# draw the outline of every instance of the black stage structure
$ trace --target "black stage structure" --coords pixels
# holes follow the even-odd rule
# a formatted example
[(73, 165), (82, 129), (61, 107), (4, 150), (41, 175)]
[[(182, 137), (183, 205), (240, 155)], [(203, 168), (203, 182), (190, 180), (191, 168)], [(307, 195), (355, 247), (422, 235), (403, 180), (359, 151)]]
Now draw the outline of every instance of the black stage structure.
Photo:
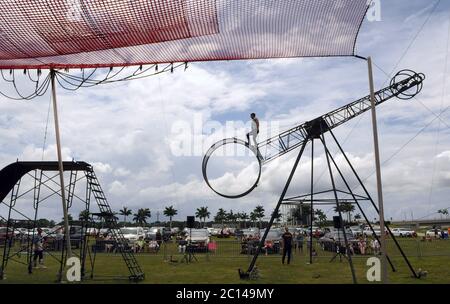
[[(267, 235), (275, 220), (274, 215), (278, 214), (281, 204), (310, 204), (310, 236), (312, 232), (314, 208), (321, 204), (331, 204), (336, 205), (339, 217), (342, 223), (342, 215), (340, 204), (344, 202), (356, 205), (370, 228), (374, 238), (380, 242), (379, 238), (361, 206), (361, 201), (369, 201), (377, 213), (380, 213), (378, 208), (332, 130), (371, 109), (371, 96), (369, 95), (330, 112), (313, 120), (299, 125), (278, 135), (258, 144), (257, 149), (236, 138), (228, 138), (215, 143), (207, 152), (204, 157), (202, 167), (203, 176), (208, 186), (216, 193), (227, 198), (239, 198), (245, 196), (255, 189), (259, 183), (262, 166), (295, 149), (300, 148), (296, 159), (268, 225), (259, 243), (255, 254), (248, 268), (247, 273), (240, 272), (242, 278), (248, 278), (254, 270), (256, 261), (264, 245)], [(207, 167), (210, 158), (216, 150), (228, 144), (241, 144), (247, 146), (255, 155), (259, 163), (259, 170), (257, 179), (253, 186), (243, 194), (231, 195), (220, 192), (213, 188), (208, 180)], [(375, 92), (375, 105), (377, 106), (394, 97), (404, 100), (413, 99), (422, 89), (425, 75), (409, 70), (402, 70), (393, 77), (389, 86)], [(310, 193), (290, 197), (286, 197), (287, 192), (291, 185), (292, 180), (308, 144), (311, 145)], [(314, 159), (316, 142), (322, 146), (325, 153), (328, 173), (330, 180), (331, 189), (325, 191), (315, 192), (314, 185)], [(330, 151), (325, 135), (327, 132), (330, 136), (332, 144), (337, 147), (352, 175), (357, 180), (357, 186), (363, 190), (363, 194), (357, 194), (350, 186), (348, 180), (350, 176), (344, 174), (344, 170), (337, 163), (335, 158)], [(387, 230), (414, 277), (418, 277), (413, 267), (390, 229), (386, 226)], [(353, 282), (357, 284), (356, 277), (352, 261), (351, 254), (346, 254), (348, 259), (352, 275)], [(310, 242), (310, 263), (313, 263), (312, 252), (312, 236), (308, 242)], [(349, 247), (348, 241), (345, 233), (343, 233), (346, 251)], [(343, 190), (336, 186), (337, 177), (341, 182)], [(387, 258), (393, 272), (396, 270), (391, 260)], [(332, 194), (328, 197), (322, 197), (327, 194)], [(337, 176), (333, 172), (337, 172)]]
[[(33, 250), (32, 241), (36, 234), (39, 207), (46, 201), (54, 196), (61, 196), (59, 180), (59, 163), (55, 161), (17, 161), (0, 170), (0, 206), (6, 207), (7, 217), (2, 216), (6, 224), (6, 230), (0, 272), (0, 279), (4, 279), (9, 261), (26, 265), (29, 274), (33, 272), (32, 262)], [(144, 279), (144, 274), (133, 253), (118, 226), (116, 217), (111, 209), (92, 166), (85, 162), (65, 161), (63, 165), (64, 171), (70, 173), (69, 182), (65, 188), (67, 193), (66, 200), (68, 210), (72, 207), (75, 198), (80, 203), (86, 217), (77, 222), (81, 226), (80, 239), (70, 241), (72, 245), (77, 242), (78, 251), (75, 255), (80, 258), (81, 266), (81, 279), (94, 278), (94, 267), (96, 251), (89, 248), (88, 236), (87, 232), (88, 228), (93, 227), (94, 218), (100, 218), (111, 235), (116, 248), (120, 253), (129, 271), (128, 279), (136, 281)], [(46, 252), (49, 256), (57, 260), (60, 266), (56, 281), (62, 282), (65, 277), (63, 273), (67, 259), (67, 249), (64, 232), (64, 238), (60, 245), (61, 254)], [(14, 232), (19, 224), (33, 230), (31, 234), (24, 239), (20, 238), (20, 247), (14, 245), (17, 240)], [(19, 202), (25, 206), (29, 211), (32, 199), (33, 215), (29, 216), (15, 204)], [(95, 200), (98, 212), (91, 214), (92, 200)], [(83, 189), (75, 188), (84, 181)], [(22, 254), (26, 255), (26, 263), (22, 259)], [(19, 215), (20, 219), (12, 217)], [(52, 237), (51, 233), (45, 237)], [(11, 198), (7, 199), (9, 193)]]

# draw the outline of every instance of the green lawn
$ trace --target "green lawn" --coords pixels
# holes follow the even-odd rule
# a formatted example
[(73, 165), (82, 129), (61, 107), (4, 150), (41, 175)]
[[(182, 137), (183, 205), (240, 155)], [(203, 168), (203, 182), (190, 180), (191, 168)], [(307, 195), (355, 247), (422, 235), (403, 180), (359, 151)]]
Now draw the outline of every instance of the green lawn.
[[(166, 249), (156, 253), (143, 253), (137, 255), (139, 263), (145, 271), (146, 277), (142, 283), (253, 283), (279, 283), (298, 284), (321, 283), (352, 283), (352, 279), (349, 265), (346, 260), (330, 262), (333, 253), (319, 251), (312, 265), (308, 265), (309, 257), (305, 254), (295, 253), (291, 265), (282, 265), (280, 255), (261, 256), (256, 263), (261, 276), (258, 280), (246, 281), (241, 281), (238, 276), (238, 268), (247, 269), (251, 256), (239, 254), (240, 245), (231, 239), (218, 242), (218, 251), (214, 254), (196, 253), (198, 261), (187, 264), (179, 262), (169, 262), (171, 254), (173, 260), (181, 260), (181, 255), (176, 252), (175, 244), (167, 244)], [(419, 280), (412, 278), (407, 266), (389, 241), (389, 252), (394, 263), (397, 268), (397, 273), (390, 272), (389, 276), (390, 282), (418, 284), (429, 283), (450, 283), (450, 241), (434, 241), (430, 243), (418, 242), (410, 239), (401, 241), (402, 247), (409, 257), (414, 268), (428, 271), (428, 277)], [(0, 283), (51, 283), (55, 281), (59, 265), (54, 259), (46, 256), (47, 269), (36, 269), (32, 275), (27, 273), (26, 266), (12, 261), (8, 265), (6, 272), (6, 279)], [(128, 276), (128, 272), (119, 254), (111, 254), (101, 253), (96, 256), (94, 280), (88, 279), (85, 283), (128, 283), (127, 279), (119, 278)], [(368, 283), (365, 274), (368, 268), (365, 263), (369, 256), (354, 256), (355, 270), (359, 283)], [(25, 262), (25, 255), (19, 259)]]

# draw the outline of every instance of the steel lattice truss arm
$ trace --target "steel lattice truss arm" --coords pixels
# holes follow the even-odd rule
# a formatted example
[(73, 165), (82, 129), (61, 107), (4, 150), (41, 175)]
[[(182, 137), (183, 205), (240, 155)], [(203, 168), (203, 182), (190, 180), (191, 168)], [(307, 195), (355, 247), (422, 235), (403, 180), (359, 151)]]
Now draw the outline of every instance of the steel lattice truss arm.
[[(314, 138), (317, 132), (322, 133), (341, 125), (355, 117), (356, 117), (371, 109), (370, 95), (362, 98), (321, 116), (309, 122), (303, 123), (274, 137), (268, 139), (258, 144), (261, 161), (264, 164), (293, 150), (301, 146), (304, 142)], [(376, 105), (377, 106), (394, 97), (402, 99), (408, 99), (412, 98), (420, 92), (425, 78), (425, 74), (419, 74), (409, 70), (403, 70), (396, 75), (392, 80), (390, 85), (380, 90), (375, 93)]]

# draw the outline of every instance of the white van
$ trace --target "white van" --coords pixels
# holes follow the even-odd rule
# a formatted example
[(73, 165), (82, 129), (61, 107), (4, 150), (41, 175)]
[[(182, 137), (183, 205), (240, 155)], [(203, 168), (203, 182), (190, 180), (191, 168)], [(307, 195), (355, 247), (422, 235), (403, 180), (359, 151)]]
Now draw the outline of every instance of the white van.
[(145, 236), (145, 232), (143, 227), (122, 227), (124, 228), (120, 228), (120, 230), (122, 233), (124, 237), (128, 242), (130, 244), (134, 244), (141, 236), (144, 240)]

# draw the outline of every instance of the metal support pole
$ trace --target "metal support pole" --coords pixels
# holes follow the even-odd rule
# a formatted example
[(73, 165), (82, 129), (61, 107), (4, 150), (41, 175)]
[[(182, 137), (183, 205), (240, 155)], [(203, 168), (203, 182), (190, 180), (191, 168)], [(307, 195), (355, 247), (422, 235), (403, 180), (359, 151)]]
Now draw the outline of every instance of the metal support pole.
[[(379, 210), (367, 189), (363, 183), (363, 182), (357, 173), (344, 151), (342, 147), (337, 140), (334, 134), (330, 129), (329, 132), (332, 136), (341, 153), (352, 171), (358, 182), (365, 194), (369, 199), (369, 200), (377, 213), (379, 213)], [(406, 255), (398, 242), (396, 238), (393, 234), (388, 225), (385, 225), (387, 230), (392, 238), (397, 248), (400, 252), (403, 258), (407, 264), (414, 277), (418, 277), (414, 269), (408, 259)]]
[(56, 138), (57, 152), (59, 167), (60, 182), (62, 203), (64, 220), (65, 235), (67, 251), (67, 256), (70, 258), (72, 255), (70, 236), (68, 217), (68, 213), (66, 205), (65, 193), (64, 178), (64, 172), (62, 159), (61, 146), (58, 115), (56, 95), (56, 87), (55, 80), (56, 74), (54, 70), (50, 70), (52, 92), (53, 110), (54, 114), (55, 134)]
[[(332, 184), (334, 196), (336, 201), (336, 205), (340, 221), (342, 223), (342, 227), (343, 233), (346, 252), (350, 267), (352, 278), (354, 284), (357, 284), (357, 280), (352, 259), (352, 253), (351, 255), (349, 244), (346, 233), (345, 226), (342, 219), (342, 213), (337, 193), (334, 179), (330, 162), (328, 153), (327, 152), (327, 147), (325, 141), (325, 137), (323, 133), (322, 134), (320, 138), (320, 139), (324, 147), (330, 179)], [(339, 229), (341, 228), (337, 228), (338, 230), (338, 239), (339, 241), (338, 248), (340, 248), (341, 242), (340, 244), (339, 233)]]
[(302, 146), (300, 151), (296, 159), (287, 181), (285, 185), (276, 207), (273, 212), (267, 228), (266, 229), (258, 245), (257, 249), (249, 266), (247, 273), (251, 273), (253, 270), (260, 252), (265, 243), (265, 240), (272, 225), (274, 221), (275, 217), (279, 210), (280, 206), (283, 201), (297, 168), (306, 146), (308, 141), (305, 141)]
[(368, 64), (368, 69), (370, 92), (371, 107), (372, 121), (374, 144), (374, 149), (376, 170), (377, 184), (377, 188), (379, 211), (379, 215), (381, 238), (380, 236), (381, 244), (381, 263), (382, 267), (381, 271), (382, 275), (382, 282), (387, 285), (388, 281), (388, 275), (386, 259), (387, 251), (385, 233), (384, 213), (383, 198), (382, 186), (381, 171), (380, 158), (378, 138), (377, 121), (376, 112), (376, 105), (374, 84), (373, 75), (372, 64), (372, 60), (370, 55), (367, 60)]
[(313, 205), (314, 185), (314, 174), (313, 176), (314, 170), (314, 138), (312, 138), (311, 141), (311, 191), (310, 214), (310, 232), (309, 245), (310, 264), (314, 263), (313, 262), (312, 249), (313, 249), (312, 245), (313, 241), (313, 231), (312, 231), (314, 215), (313, 210)]
[[(369, 226), (373, 234), (373, 237), (376, 239), (380, 242), (380, 240), (376, 234), (374, 229), (370, 222), (352, 190), (349, 185), (342, 172), (339, 168), (336, 162), (328, 149), (325, 146), (325, 151), (328, 155), (341, 178), (348, 190), (358, 208), (362, 214), (365, 220)], [(386, 255), (387, 260), (389, 263), (393, 272), (397, 271), (396, 270), (393, 264), (388, 255)], [(332, 133), (331, 129), (329, 133)], [(333, 137), (334, 139), (334, 134)]]

